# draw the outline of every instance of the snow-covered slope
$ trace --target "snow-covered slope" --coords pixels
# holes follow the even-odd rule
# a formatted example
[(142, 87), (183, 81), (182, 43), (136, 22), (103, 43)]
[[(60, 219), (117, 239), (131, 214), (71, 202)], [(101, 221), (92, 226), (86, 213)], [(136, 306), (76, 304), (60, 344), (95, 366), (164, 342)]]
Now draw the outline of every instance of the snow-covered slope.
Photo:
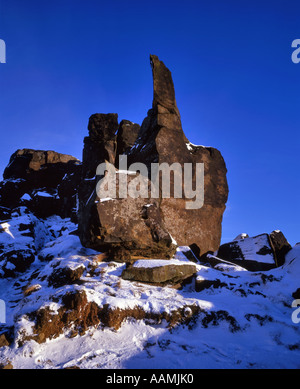
[[(281, 267), (265, 272), (249, 272), (237, 266), (220, 265), (213, 268), (197, 264), (197, 272), (191, 281), (178, 289), (172, 286), (158, 286), (124, 280), (121, 276), (126, 264), (104, 261), (100, 253), (82, 247), (77, 236), (70, 233), (77, 227), (69, 220), (54, 216), (40, 222), (29, 214), (18, 212), (10, 222), (1, 225), (0, 244), (11, 249), (32, 249), (35, 254), (35, 260), (27, 269), (13, 277), (0, 279), (0, 298), (6, 305), (6, 324), (1, 326), (0, 334), (10, 328), (13, 340), (11, 344), (0, 348), (0, 363), (5, 365), (9, 360), (14, 368), (63, 368), (76, 366), (80, 368), (120, 369), (239, 368), (300, 368), (300, 323), (293, 322), (292, 315), (296, 308), (291, 307), (300, 286), (300, 245), (296, 246), (288, 253), (285, 264)], [(80, 315), (88, 307), (88, 314), (78, 324), (72, 315), (74, 305), (66, 306), (65, 296), (84, 296), (76, 312)], [(35, 331), (49, 329), (44, 322), (47, 318), (54, 323), (63, 323), (56, 333), (52, 328), (42, 336)], [(187, 263), (187, 259), (179, 252), (173, 263)], [(35, 226), (30, 236), (22, 235), (26, 225)], [(21, 223), (24, 227), (20, 233), (19, 227)]]

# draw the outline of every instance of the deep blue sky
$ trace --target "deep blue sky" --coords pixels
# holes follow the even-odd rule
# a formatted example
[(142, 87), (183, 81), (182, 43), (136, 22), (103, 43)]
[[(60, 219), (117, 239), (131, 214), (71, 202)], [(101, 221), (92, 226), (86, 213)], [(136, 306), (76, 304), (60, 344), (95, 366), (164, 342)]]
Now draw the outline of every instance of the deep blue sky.
[(0, 64), (0, 173), (7, 164), (10, 156), (18, 148), (50, 149), (76, 156), (80, 159), (89, 116), (97, 112), (105, 113), (114, 112), (119, 114), (119, 120), (126, 119), (141, 123), (152, 103), (152, 77), (148, 54), (156, 54), (172, 72), (178, 105), (185, 133), (192, 143), (216, 147), (222, 152), (228, 168), (229, 198), (223, 221), (223, 242), (229, 241), (243, 231), (251, 235), (281, 229), (292, 244), (300, 241), (299, 173), (300, 169), (300, 65), (291, 61), (291, 42), (300, 37), (300, 3), (296, 1), (244, 1), (184, 0), (121, 1), (57, 0), (49, 1), (0, 0), (0, 38), (5, 40), (7, 47), (7, 64)]

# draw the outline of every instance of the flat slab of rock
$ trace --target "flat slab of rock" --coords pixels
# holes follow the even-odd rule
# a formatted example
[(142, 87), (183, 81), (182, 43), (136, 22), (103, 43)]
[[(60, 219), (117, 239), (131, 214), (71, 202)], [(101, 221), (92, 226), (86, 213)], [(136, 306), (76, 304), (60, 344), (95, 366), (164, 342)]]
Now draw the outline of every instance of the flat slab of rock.
[(149, 260), (145, 259), (137, 260), (133, 265), (128, 266), (122, 273), (122, 278), (127, 280), (144, 282), (148, 283), (159, 284), (171, 283), (172, 284), (178, 283), (194, 275), (197, 271), (197, 266), (193, 263), (189, 261), (185, 261), (176, 259), (166, 260), (153, 259)]

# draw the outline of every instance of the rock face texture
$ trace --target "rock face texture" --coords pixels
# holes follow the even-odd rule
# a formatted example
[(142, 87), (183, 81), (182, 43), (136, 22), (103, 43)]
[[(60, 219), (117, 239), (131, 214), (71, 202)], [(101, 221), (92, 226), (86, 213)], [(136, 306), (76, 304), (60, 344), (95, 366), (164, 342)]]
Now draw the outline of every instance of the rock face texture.
[(254, 237), (238, 237), (233, 241), (220, 246), (217, 253), (217, 257), (230, 262), (235, 263), (251, 271), (263, 271), (271, 269), (284, 264), (285, 256), (291, 248), (285, 237), (281, 231), (277, 230), (269, 234), (264, 233)]
[[(69, 155), (58, 153), (54, 151), (49, 151), (26, 149), (22, 149), (16, 151), (11, 157), (8, 165), (5, 169), (3, 175), (3, 179), (21, 178), (29, 180), (31, 182), (35, 182), (38, 186), (43, 186), (42, 183), (45, 183), (45, 186), (57, 186), (61, 178), (59, 175), (60, 171), (65, 170), (60, 174), (65, 173), (66, 167), (69, 163), (70, 166), (79, 161), (76, 158)], [(49, 173), (55, 167), (56, 172), (53, 176)]]
[[(101, 251), (108, 251), (111, 257), (117, 260), (130, 260), (131, 256), (140, 255), (149, 256), (171, 256), (175, 250), (171, 237), (164, 227), (159, 208), (148, 199), (136, 198), (115, 198), (104, 201), (97, 196), (96, 185), (105, 176), (95, 174), (99, 164), (106, 162), (114, 166), (118, 153), (122, 154), (134, 144), (140, 126), (126, 120), (118, 124), (118, 114), (95, 114), (90, 117), (88, 126), (89, 136), (84, 139), (84, 144), (81, 181), (78, 192), (79, 198), (79, 236), (83, 245)], [(118, 172), (116, 184), (118, 192), (119, 185), (118, 180), (120, 175), (124, 175), (126, 181), (130, 182), (135, 176)], [(150, 211), (145, 208), (149, 203), (153, 206)]]
[[(182, 129), (180, 114), (176, 103), (174, 87), (171, 72), (156, 56), (150, 55), (153, 78), (153, 104), (141, 126), (123, 119), (118, 126), (117, 114), (96, 114), (91, 116), (88, 125), (89, 135), (84, 141), (82, 176), (79, 193), (79, 235), (83, 245), (100, 251), (112, 249), (116, 252), (127, 250), (133, 256), (145, 255), (155, 256), (159, 255), (163, 258), (169, 258), (171, 236), (181, 246), (192, 246), (200, 256), (209, 251), (216, 251), (220, 243), (222, 218), (228, 194), (225, 163), (219, 151), (213, 148), (193, 145), (187, 139)], [(98, 202), (95, 187), (102, 176), (95, 176), (98, 164), (106, 161), (118, 168), (119, 156), (126, 154), (129, 166), (134, 163), (144, 163), (148, 171), (140, 173), (152, 182), (157, 178), (152, 171), (152, 164), (165, 164), (169, 167), (170, 193), (166, 195), (160, 185), (154, 202), (150, 193), (147, 201), (139, 199), (113, 200), (106, 203)], [(152, 243), (142, 231), (149, 230), (140, 216), (146, 204), (155, 204), (156, 213), (155, 223), (159, 231), (164, 231), (170, 238), (161, 240), (160, 235), (151, 231)], [(191, 166), (188, 192), (185, 185), (185, 164)], [(204, 178), (201, 182), (198, 170), (199, 166), (204, 166)], [(181, 171), (172, 173), (174, 166)], [(204, 203), (199, 200), (201, 190)], [(183, 195), (178, 197), (178, 190)], [(156, 249), (159, 242), (160, 250)], [(134, 231), (141, 231), (140, 235)]]
[(161, 260), (149, 261), (138, 260), (134, 264), (129, 266), (123, 271), (122, 276), (123, 279), (143, 282), (155, 284), (159, 284), (172, 283), (174, 284), (179, 283), (192, 276), (197, 272), (197, 268), (193, 263), (174, 260)]
[[(204, 205), (198, 209), (186, 209), (187, 198), (176, 198), (172, 193), (174, 186), (174, 177), (171, 175), (171, 198), (160, 197), (160, 206), (167, 229), (179, 245), (193, 245), (197, 247), (201, 255), (209, 251), (215, 251), (219, 247), (221, 236), (221, 226), (223, 214), (228, 195), (228, 189), (225, 163), (220, 152), (214, 148), (192, 145), (186, 137), (182, 129), (181, 120), (175, 97), (175, 93), (171, 73), (162, 62), (155, 55), (150, 55), (153, 77), (153, 104), (142, 124), (138, 138), (134, 146), (128, 153), (128, 163), (141, 162), (146, 164), (150, 173), (151, 163), (168, 164), (179, 163), (182, 168), (187, 163), (195, 167), (197, 163), (204, 163)], [(196, 174), (193, 170), (192, 183), (194, 188), (196, 184)]]
[[(171, 258), (175, 252), (177, 246), (168, 232), (165, 227), (157, 201), (155, 199), (126, 197), (122, 198), (118, 196), (115, 198), (98, 198), (95, 188), (91, 188), (92, 194), (85, 206), (83, 203), (79, 219), (79, 235), (83, 244), (87, 247), (107, 252), (110, 258), (119, 261), (131, 262), (136, 258), (140, 257), (165, 258)], [(117, 171), (116, 178), (116, 190), (119, 194), (119, 183), (122, 179), (126, 180), (128, 186), (133, 180), (137, 178), (137, 174), (128, 174), (128, 172)], [(150, 186), (148, 179), (144, 177), (147, 186)]]
[(177, 245), (173, 242), (172, 238), (164, 226), (161, 216), (160, 210), (156, 202), (149, 203), (143, 199), (132, 199), (131, 197), (124, 199), (101, 201), (97, 204), (98, 217), (101, 226), (103, 243), (100, 246), (114, 256), (115, 260), (130, 261), (134, 257), (171, 258), (175, 252)]
[(39, 238), (43, 233), (46, 238), (47, 233), (42, 223), (25, 207), (20, 207), (15, 209), (9, 217), (10, 220), (7, 222), (0, 219), (0, 278), (7, 277), (13, 277), (19, 273), (24, 273), (31, 265), (34, 262), (36, 254), (44, 242), (44, 238), (42, 239)]
[[(117, 157), (123, 154), (126, 154), (131, 148), (134, 145), (139, 133), (140, 129), (140, 125), (129, 121), (130, 120), (122, 120), (120, 123), (118, 130), (117, 137), (117, 154), (116, 152)], [(118, 157), (116, 160), (116, 164), (118, 167)]]
[(115, 164), (116, 150), (116, 134), (118, 127), (118, 114), (93, 114), (89, 119), (88, 128), (89, 136), (84, 138), (84, 144), (81, 175), (79, 180), (78, 195), (78, 231), (82, 244), (87, 247), (94, 247), (99, 235), (99, 222), (97, 218), (97, 210), (95, 205), (96, 195), (95, 191), (97, 182), (96, 174), (97, 166), (101, 163), (106, 161), (112, 164)]
[(276, 258), (276, 262), (278, 266), (282, 266), (284, 264), (286, 255), (292, 248), (292, 247), (284, 235), (280, 230), (275, 230), (270, 233), (269, 238)]
[(89, 119), (88, 128), (89, 136), (84, 138), (84, 145), (82, 163), (83, 167), (82, 176), (85, 178), (94, 178), (98, 164), (106, 160), (112, 164), (115, 164), (116, 150), (117, 146), (116, 139), (116, 133), (118, 129), (118, 114), (93, 114)]
[[(76, 205), (76, 191), (75, 178), (78, 174), (81, 168), (80, 161), (69, 155), (59, 153), (50, 150), (46, 151), (42, 150), (20, 149), (15, 152), (11, 157), (8, 165), (3, 174), (4, 181), (0, 182), (0, 203), (2, 210), (14, 208), (21, 205), (27, 206), (36, 216), (44, 218), (55, 214), (64, 217), (76, 217), (75, 207)], [(64, 184), (68, 181), (68, 185)]]

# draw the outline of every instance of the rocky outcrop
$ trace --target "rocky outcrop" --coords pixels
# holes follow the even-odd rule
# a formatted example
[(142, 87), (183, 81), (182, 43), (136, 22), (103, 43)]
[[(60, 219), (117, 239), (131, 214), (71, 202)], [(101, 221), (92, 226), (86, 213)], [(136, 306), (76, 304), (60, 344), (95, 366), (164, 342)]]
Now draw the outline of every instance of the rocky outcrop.
[(102, 162), (107, 161), (113, 164), (115, 163), (116, 151), (117, 146), (116, 139), (116, 134), (118, 127), (118, 114), (93, 114), (89, 119), (88, 128), (89, 136), (84, 138), (84, 145), (82, 163), (82, 177), (85, 179), (95, 178), (97, 166)]
[(123, 154), (127, 153), (131, 148), (134, 145), (139, 133), (140, 129), (140, 125), (132, 122), (128, 120), (122, 120), (119, 125), (117, 136), (117, 142), (116, 165), (118, 168), (118, 157)]
[[(81, 168), (79, 160), (72, 156), (51, 151), (24, 149), (19, 149), (11, 157), (8, 165), (5, 169), (3, 176), (4, 180), (0, 184), (0, 201), (1, 209), (5, 208), (12, 209), (21, 205), (25, 205), (37, 216), (43, 218), (53, 215), (60, 215), (63, 217), (75, 217), (76, 197), (77, 186), (73, 177), (77, 175)], [(65, 180), (68, 180), (68, 187), (62, 185)], [(72, 181), (68, 178), (72, 176)], [(62, 186), (64, 190), (59, 189)]]
[(88, 128), (89, 136), (84, 138), (84, 145), (82, 163), (82, 168), (78, 193), (78, 228), (79, 236), (83, 245), (87, 247), (92, 247), (99, 234), (99, 223), (97, 219), (97, 210), (95, 206), (96, 194), (95, 190), (98, 179), (96, 177), (96, 171), (99, 164), (106, 161), (112, 164), (115, 164), (116, 148), (116, 132), (118, 128), (118, 114), (94, 114), (89, 119)]
[(264, 233), (253, 237), (249, 237), (245, 234), (236, 238), (234, 241), (227, 243), (221, 245), (218, 250), (216, 256), (222, 259), (239, 265), (250, 271), (255, 271), (268, 270), (283, 265), (287, 253), (291, 248), (290, 244), (289, 244), (281, 231), (277, 230), (269, 234)]
[[(41, 260), (36, 259), (33, 267), (30, 260), (25, 269), (16, 269), (13, 274), (5, 275), (6, 269), (12, 270), (14, 258), (11, 254), (8, 261), (0, 260), (0, 276), (8, 277), (2, 284), (1, 297), (6, 303), (7, 323), (0, 326), (0, 348), (3, 356), (13, 356), (15, 362), (23, 350), (34, 345), (33, 341), (44, 343), (61, 336), (61, 347), (65, 347), (65, 338), (77, 338), (88, 331), (88, 335), (102, 333), (105, 327), (119, 329), (125, 320), (142, 320), (141, 326), (166, 325), (171, 328), (179, 324), (186, 324), (186, 329), (200, 328), (215, 328), (221, 324), (220, 334), (240, 331), (242, 337), (251, 328), (255, 331), (262, 326), (273, 324), (272, 331), (285, 333), (287, 328), (285, 319), (292, 300), (299, 298), (299, 245), (287, 254), (285, 264), (269, 272), (259, 271), (252, 273), (228, 262), (216, 260), (208, 265), (198, 263), (188, 246), (179, 247), (171, 260), (149, 259), (137, 259), (132, 265), (109, 261), (108, 257), (95, 251), (83, 248), (77, 236), (72, 234), (75, 224), (66, 219), (54, 217), (41, 221), (21, 208), (14, 210), (8, 223), (1, 223), (3, 230), (0, 234), (0, 253), (7, 253), (11, 250), (31, 249)], [(264, 236), (252, 245), (261, 258), (267, 251)], [(297, 344), (289, 341), (283, 348), (291, 350), (298, 350)], [(244, 237), (237, 241), (242, 246), (249, 238)], [(150, 212), (153, 206), (148, 206), (149, 214), (143, 215), (151, 218)], [(290, 319), (293, 335), (296, 327)], [(246, 343), (251, 345), (251, 335)]]
[[(67, 164), (72, 165), (78, 162), (76, 158), (66, 154), (58, 153), (54, 151), (48, 151), (28, 149), (18, 149), (11, 157), (8, 165), (5, 169), (3, 175), (3, 179), (12, 179), (23, 178), (35, 183), (40, 186), (57, 186), (60, 180), (58, 170), (61, 174), (66, 174), (66, 168)], [(54, 164), (56, 172), (53, 175), (49, 174), (49, 170), (53, 169)], [(42, 181), (45, 185), (40, 185)], [(32, 172), (38, 172), (35, 174)]]
[(39, 233), (43, 233), (44, 230), (42, 225), (35, 216), (24, 207), (14, 210), (14, 217), (8, 222), (2, 222), (0, 225), (0, 278), (14, 277), (19, 273), (23, 273), (30, 268), (35, 259), (35, 255), (42, 241), (39, 241), (38, 236)]
[[(191, 145), (182, 129), (171, 73), (156, 56), (151, 56), (153, 75), (153, 105), (141, 127), (127, 120), (118, 121), (118, 114), (95, 114), (90, 117), (88, 126), (89, 136), (85, 138), (82, 165), (76, 158), (55, 152), (25, 149), (14, 152), (4, 173), (4, 181), (0, 183), (0, 276), (1, 281), (0, 320), (0, 369), (33, 364), (37, 367), (70, 367), (92, 361), (97, 369), (111, 363), (105, 348), (111, 341), (115, 345), (134, 328), (140, 330), (140, 334), (153, 333), (153, 326), (159, 327), (160, 335), (143, 343), (143, 338), (133, 334), (129, 342), (145, 351), (144, 363), (155, 354), (155, 343), (166, 355), (165, 350), (173, 351), (178, 339), (183, 339), (176, 347), (189, 358), (195, 348), (195, 337), (185, 342), (186, 335), (194, 329), (200, 335), (203, 328), (212, 328), (218, 339), (232, 337), (232, 333), (239, 333), (243, 340), (248, 333), (245, 350), (253, 343), (253, 334), (262, 328), (259, 341), (269, 333), (264, 347), (280, 347), (293, 362), (300, 345), (292, 340), (296, 330), (295, 321), (286, 319), (293, 299), (300, 299), (299, 277), (300, 261), (298, 244), (292, 248), (280, 230), (252, 237), (241, 233), (233, 241), (219, 246), (222, 216), (228, 193), (225, 163), (219, 151), (210, 147)], [(176, 173), (170, 175), (171, 196), (165, 196), (162, 188), (156, 197), (151, 191), (155, 177), (151, 167), (153, 163), (179, 166), (183, 174), (185, 163), (195, 167), (189, 183), (194, 189), (198, 183), (197, 164), (204, 165), (204, 200), (200, 197), (200, 207), (194, 207), (198, 192), (191, 198)], [(60, 354), (57, 361), (48, 358), (53, 347), (50, 340), (61, 337), (56, 342), (67, 357), (65, 362)], [(161, 337), (161, 329), (171, 328), (183, 323), (185, 328), (179, 328), (174, 339)], [(110, 182), (108, 178), (111, 172), (116, 188), (116, 195), (103, 195)], [(123, 182), (129, 192), (140, 193), (142, 187), (146, 188), (147, 196), (123, 196)], [(129, 167), (134, 162), (146, 163), (148, 169), (147, 173)], [(122, 155), (128, 157), (128, 170), (123, 170), (117, 159)], [(126, 319), (127, 327), (115, 338), (114, 334)], [(64, 338), (76, 338), (90, 330), (84, 339), (66, 342)], [(205, 336), (205, 350), (215, 350), (215, 340), (208, 347)], [(106, 163), (107, 172), (97, 170), (98, 164)], [(253, 355), (249, 356), (246, 367), (253, 367)], [(233, 365), (240, 365), (242, 359), (235, 355)], [(103, 347), (93, 350), (92, 343)], [(75, 346), (80, 344), (84, 346), (80, 352)], [(103, 354), (106, 363), (98, 363)], [(33, 342), (46, 343), (42, 348)], [(255, 353), (262, 348), (254, 344)], [(178, 197), (178, 186), (184, 195)], [(220, 331), (215, 333), (217, 325), (221, 325)], [(137, 324), (131, 319), (144, 321)], [(292, 336), (285, 336), (287, 329)], [(76, 360), (72, 360), (75, 348)], [(77, 209), (79, 225), (77, 229)]]
[(285, 262), (285, 257), (288, 252), (292, 249), (292, 247), (284, 235), (280, 230), (275, 230), (270, 233), (269, 237), (271, 244), (276, 260), (277, 266), (282, 266)]
[(88, 327), (99, 325), (100, 320), (98, 316), (99, 307), (93, 302), (88, 302), (86, 294), (83, 290), (78, 292), (70, 292), (65, 294), (62, 299), (63, 306), (58, 310), (57, 314), (54, 314), (49, 307), (43, 307), (30, 314), (30, 318), (34, 321), (35, 325), (33, 327), (33, 334), (22, 339), (23, 342), (27, 340), (33, 339), (38, 343), (43, 343), (48, 339), (52, 339), (58, 337), (66, 329), (71, 326), (73, 327), (73, 332), (84, 334)]
[[(192, 246), (199, 256), (209, 251), (216, 251), (220, 243), (222, 218), (228, 194), (225, 163), (219, 151), (213, 148), (193, 145), (187, 139), (182, 129), (181, 120), (175, 97), (175, 92), (171, 72), (156, 56), (150, 55), (153, 77), (153, 104), (141, 127), (131, 122), (123, 120), (118, 127), (116, 114), (96, 114), (91, 116), (88, 127), (89, 135), (84, 142), (82, 180), (80, 187), (79, 235), (83, 245), (99, 250), (112, 248), (117, 252), (126, 248), (129, 256), (157, 255), (157, 237), (152, 236), (152, 241), (150, 247), (148, 238), (144, 235), (140, 216), (146, 204), (153, 204), (152, 196), (156, 200), (157, 214), (161, 220), (159, 229), (172, 236), (179, 246)], [(118, 167), (118, 157), (126, 153), (129, 167), (132, 163), (139, 162), (147, 166), (148, 171), (140, 174), (154, 183), (157, 176), (152, 172), (152, 164), (166, 164), (171, 171), (175, 165), (179, 168), (181, 176), (176, 176), (178, 172), (173, 174), (169, 170), (170, 192), (167, 196), (160, 187), (155, 195), (149, 194), (147, 202), (136, 199), (112, 201), (106, 204), (99, 202), (95, 190), (97, 183), (103, 176), (94, 177), (98, 164), (106, 161)], [(161, 251), (161, 258), (169, 258), (168, 244)], [(191, 168), (189, 181), (186, 177), (184, 169), (187, 164)], [(107, 222), (109, 213), (114, 225)], [(133, 233), (139, 229), (141, 234)], [(177, 178), (181, 179), (179, 186)], [(178, 197), (178, 191), (183, 195)]]
[[(99, 251), (104, 251), (109, 254), (109, 258), (119, 261), (131, 262), (135, 257), (171, 258), (175, 252), (177, 246), (173, 239), (166, 229), (162, 217), (157, 201), (155, 199), (141, 198), (133, 198), (129, 196), (125, 198), (118, 196), (115, 198), (99, 198), (94, 190), (91, 197), (86, 206), (83, 208), (80, 219), (79, 235), (84, 245)], [(127, 172), (116, 171), (116, 192), (119, 193), (119, 182), (125, 179), (128, 187), (138, 175)], [(144, 178), (147, 186), (150, 186), (148, 179)]]
[[(182, 129), (181, 120), (175, 97), (175, 92), (170, 70), (155, 55), (150, 55), (153, 75), (153, 104), (142, 124), (138, 139), (128, 154), (129, 163), (140, 162), (147, 164), (149, 173), (151, 169), (151, 163), (166, 163), (170, 166), (174, 163), (179, 163), (182, 168), (186, 164), (191, 164), (194, 168), (191, 183), (194, 189), (196, 185), (196, 178), (195, 167), (197, 163), (204, 163), (204, 205), (197, 209), (186, 209), (186, 202), (191, 200), (186, 197), (176, 199), (173, 193), (170, 198), (160, 197), (160, 206), (167, 229), (179, 245), (197, 245), (200, 255), (210, 251), (215, 251), (219, 247), (221, 236), (221, 226), (223, 214), (228, 195), (228, 187), (226, 177), (226, 166), (221, 154), (216, 148), (191, 145)], [(174, 176), (171, 176), (171, 191), (174, 186)], [(150, 179), (155, 179), (150, 175)]]
[[(96, 191), (97, 183), (105, 177), (101, 175), (95, 176), (98, 165), (104, 162), (109, 163), (113, 168), (117, 152), (122, 155), (132, 146), (136, 139), (139, 126), (124, 119), (118, 126), (117, 114), (95, 114), (90, 117), (88, 128), (90, 137), (85, 137), (82, 166), (82, 174), (79, 192), (79, 212), (78, 216), (79, 226), (78, 230), (81, 241), (84, 246), (109, 253), (111, 259), (122, 261), (131, 261), (132, 257), (140, 256), (159, 258), (170, 258), (175, 253), (176, 245), (164, 225), (163, 219), (157, 201), (150, 198), (137, 198), (117, 196), (113, 198), (98, 198)], [(133, 175), (128, 172), (116, 171), (116, 193), (119, 194), (119, 177), (124, 177), (128, 186), (138, 175)], [(150, 187), (150, 181), (145, 177), (147, 187)], [(118, 128), (118, 136), (115, 135)], [(118, 148), (116, 140), (118, 140)]]

